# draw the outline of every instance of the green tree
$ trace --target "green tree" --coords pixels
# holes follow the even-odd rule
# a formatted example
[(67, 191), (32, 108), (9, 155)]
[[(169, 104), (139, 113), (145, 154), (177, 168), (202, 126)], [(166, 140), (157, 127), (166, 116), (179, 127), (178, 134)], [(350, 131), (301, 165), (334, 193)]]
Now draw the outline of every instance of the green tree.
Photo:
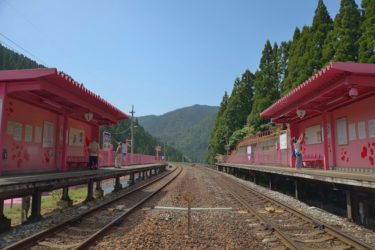
[(309, 42), (312, 38), (311, 33), (311, 28), (307, 26), (304, 26), (301, 32), (296, 28), (295, 34), (291, 43), (288, 60), (288, 74), (285, 80), (284, 86), (282, 95), (288, 93), (291, 89), (296, 87), (304, 81), (311, 76), (312, 72), (311, 61), (311, 57), (310, 52), (313, 50), (309, 48), (313, 45)]
[(375, 63), (375, 0), (362, 0), (363, 16), (363, 20), (361, 28), (363, 33), (359, 40), (359, 61), (363, 63)]
[(334, 20), (332, 32), (329, 33), (325, 41), (323, 51), (323, 62), (336, 61), (350, 61), (354, 62), (358, 61), (358, 49), (359, 51), (358, 41), (361, 35), (361, 19), (360, 12), (357, 5), (354, 0), (341, 0), (340, 9)]
[(323, 0), (319, 0), (317, 8), (316, 8), (311, 29), (311, 38), (309, 41), (309, 55), (310, 61), (309, 66), (309, 70), (311, 70), (311, 74), (313, 74), (320, 70), (327, 62), (323, 60), (323, 50), (324, 42), (327, 38), (328, 34), (332, 31), (333, 27), (333, 22), (328, 12), (326, 7), (323, 2)]
[(252, 110), (248, 118), (248, 124), (253, 127), (257, 131), (262, 130), (263, 125), (269, 123), (269, 120), (264, 118), (260, 117), (260, 113), (266, 108), (279, 98), (279, 93), (278, 89), (279, 83), (279, 77), (277, 63), (277, 46), (272, 47), (268, 39), (263, 50), (262, 55), (260, 62), (259, 70), (255, 74), (254, 85), (255, 89), (254, 93)]
[(223, 115), (227, 107), (229, 98), (227, 92), (225, 92), (221, 102), (220, 105), (218, 113), (216, 117), (215, 123), (210, 136), (210, 140), (208, 157), (207, 161), (210, 163), (214, 163), (214, 158), (216, 154), (224, 152), (225, 138), (224, 139), (225, 132), (224, 128)]
[(227, 144), (229, 141), (229, 139), (233, 132), (237, 130), (242, 128), (246, 123), (247, 117), (252, 109), (254, 82), (254, 75), (247, 69), (242, 75), (241, 79), (237, 78), (234, 85), (231, 96), (229, 98), (227, 107), (223, 115), (223, 119), (225, 131), (225, 137)]

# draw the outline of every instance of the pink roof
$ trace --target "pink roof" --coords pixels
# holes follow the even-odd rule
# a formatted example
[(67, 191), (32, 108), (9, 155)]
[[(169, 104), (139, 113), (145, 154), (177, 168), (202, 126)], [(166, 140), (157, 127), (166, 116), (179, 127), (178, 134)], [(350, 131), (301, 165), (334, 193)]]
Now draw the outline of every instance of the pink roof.
[(39, 79), (44, 80), (48, 83), (59, 87), (70, 93), (70, 94), (78, 97), (86, 101), (92, 105), (101, 109), (109, 113), (114, 116), (118, 120), (127, 119), (128, 117), (125, 113), (118, 109), (102, 98), (98, 95), (89, 90), (83, 86), (83, 84), (78, 83), (69, 76), (59, 71), (55, 68), (39, 68), (35, 69), (7, 70), (0, 70), (0, 82), (11, 83), (16, 83), (30, 81), (34, 81)]
[[(290, 112), (295, 112), (301, 105), (307, 105), (307, 103), (310, 99), (315, 98), (315, 102), (314, 106), (328, 101), (339, 96), (338, 92), (332, 91), (329, 96), (325, 96), (324, 99), (322, 93), (333, 88), (341, 80), (346, 77), (353, 75), (360, 76), (375, 76), (375, 64), (365, 64), (341, 62), (333, 62), (314, 75), (274, 103), (260, 114), (262, 117), (271, 118), (277, 121), (278, 118), (284, 114), (290, 114)], [(322, 97), (319, 103), (317, 101), (317, 97)], [(344, 84), (340, 84), (341, 88), (342, 91)], [(375, 87), (375, 80), (373, 83), (373, 87)], [(339, 87), (335, 87), (337, 91)], [(348, 88), (348, 85), (344, 86)]]

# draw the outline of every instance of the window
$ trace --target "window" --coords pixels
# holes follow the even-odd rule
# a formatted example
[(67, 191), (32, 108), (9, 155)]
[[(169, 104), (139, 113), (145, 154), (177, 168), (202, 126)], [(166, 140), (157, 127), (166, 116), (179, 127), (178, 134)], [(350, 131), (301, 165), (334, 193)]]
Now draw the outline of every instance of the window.
[(342, 118), (337, 120), (336, 121), (337, 139), (337, 144), (340, 145), (344, 145), (348, 144), (348, 139), (347, 124), (347, 120), (346, 118)]
[(321, 126), (319, 125), (315, 125), (310, 127), (309, 127), (305, 129), (305, 144), (309, 145), (310, 144), (318, 144), (322, 143), (322, 137)]
[(45, 121), (44, 123), (43, 132), (43, 147), (45, 148), (49, 148), (54, 147), (54, 124), (50, 122)]

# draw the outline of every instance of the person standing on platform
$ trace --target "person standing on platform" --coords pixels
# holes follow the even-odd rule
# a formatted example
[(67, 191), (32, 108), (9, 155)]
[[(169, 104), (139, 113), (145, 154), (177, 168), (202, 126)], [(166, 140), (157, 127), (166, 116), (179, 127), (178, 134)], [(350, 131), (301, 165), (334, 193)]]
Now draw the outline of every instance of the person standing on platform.
[(99, 146), (97, 142), (96, 143), (96, 138), (94, 138), (89, 145), (89, 169), (97, 169), (98, 167), (98, 156)]
[(294, 151), (296, 158), (296, 163), (295, 165), (296, 169), (301, 169), (302, 167), (302, 157), (301, 148), (301, 144), (303, 141), (304, 137), (304, 133), (301, 133), (299, 138), (297, 139), (299, 140), (294, 139), (293, 141)]
[(127, 146), (126, 139), (122, 144), (122, 153), (123, 159), (126, 159), (127, 150)]
[(120, 168), (122, 164), (122, 151), (123, 147), (122, 144), (124, 143), (120, 142), (118, 145), (118, 146), (115, 153), (115, 168)]

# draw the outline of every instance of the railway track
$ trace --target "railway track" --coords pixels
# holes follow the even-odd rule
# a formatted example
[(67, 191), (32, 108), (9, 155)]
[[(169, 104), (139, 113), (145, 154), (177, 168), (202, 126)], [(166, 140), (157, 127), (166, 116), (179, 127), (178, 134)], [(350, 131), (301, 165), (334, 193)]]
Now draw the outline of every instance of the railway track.
[(112, 227), (121, 223), (124, 218), (156, 194), (170, 183), (182, 172), (182, 168), (176, 167), (175, 169), (156, 178), (147, 183), (123, 193), (124, 194), (100, 206), (94, 208), (80, 215), (63, 222), (55, 226), (40, 232), (4, 248), (5, 250), (22, 249), (85, 249), (108, 230)]
[[(228, 177), (213, 170), (206, 170), (215, 173), (211, 175), (217, 184), (223, 188), (233, 200), (250, 213), (267, 233), (264, 234), (275, 249), (305, 249), (309, 250), (328, 249), (340, 250), (355, 249), (373, 249), (372, 247), (345, 233), (340, 230), (330, 226), (311, 217), (289, 206), (267, 196), (250, 187)], [(284, 246), (283, 248), (280, 243)]]

